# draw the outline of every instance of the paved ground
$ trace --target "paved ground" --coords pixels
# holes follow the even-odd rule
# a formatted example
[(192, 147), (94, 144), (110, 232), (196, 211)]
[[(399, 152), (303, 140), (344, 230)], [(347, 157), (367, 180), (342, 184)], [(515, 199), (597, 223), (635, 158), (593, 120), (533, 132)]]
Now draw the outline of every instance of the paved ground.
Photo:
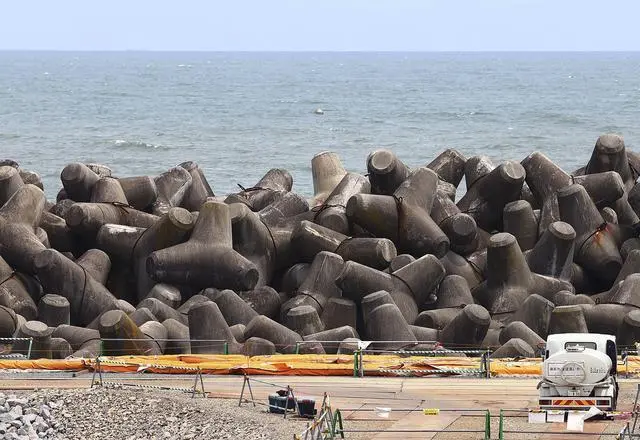
[[(483, 413), (470, 410), (489, 409), (492, 413), (492, 438), (497, 438), (499, 408), (522, 409), (535, 408), (537, 399), (536, 379), (511, 378), (489, 379), (454, 378), (378, 378), (267, 376), (257, 376), (251, 381), (254, 398), (265, 403), (268, 395), (278, 389), (290, 385), (298, 397), (313, 396), (319, 403), (324, 392), (328, 393), (333, 408), (340, 408), (344, 418), (345, 437), (349, 439), (374, 439), (378, 440), (401, 439), (465, 439), (484, 438), (482, 433), (417, 433), (405, 432), (411, 430), (482, 430), (484, 425)], [(625, 424), (624, 420), (586, 422), (585, 431), (596, 435), (561, 434), (565, 429), (564, 424), (552, 424), (536, 425), (527, 423), (526, 413), (512, 413), (505, 420), (505, 430), (514, 432), (505, 434), (505, 439), (557, 439), (566, 438), (579, 439), (616, 438), (597, 434), (605, 432), (618, 433)], [(89, 387), (91, 374), (85, 373), (72, 378), (69, 374), (58, 375), (34, 374), (26, 376), (14, 375), (9, 378), (0, 374), (0, 389), (27, 389), (51, 387)], [(240, 376), (205, 376), (205, 388), (211, 397), (230, 399), (230, 405), (238, 404), (231, 399), (238, 399), (243, 381)], [(138, 375), (133, 378), (129, 375), (110, 375), (110, 380), (117, 379), (122, 382), (154, 385), (187, 386), (193, 384), (193, 378), (182, 376), (158, 375)], [(622, 379), (619, 411), (631, 410), (639, 381)], [(422, 408), (439, 408), (439, 415), (424, 415)], [(391, 408), (384, 418), (376, 408)], [(531, 434), (523, 431), (544, 431), (548, 434)], [(347, 432), (355, 430), (371, 430), (387, 432)], [(306, 422), (300, 421), (301, 431)], [(255, 411), (265, 411), (261, 406)]]

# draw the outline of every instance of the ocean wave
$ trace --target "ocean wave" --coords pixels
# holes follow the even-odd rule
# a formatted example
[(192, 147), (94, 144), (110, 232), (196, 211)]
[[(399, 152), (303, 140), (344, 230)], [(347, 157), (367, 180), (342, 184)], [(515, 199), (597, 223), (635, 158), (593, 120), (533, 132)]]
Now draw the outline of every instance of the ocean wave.
[(167, 149), (168, 147), (151, 143), (149, 143), (142, 141), (136, 141), (122, 140), (121, 139), (113, 141), (113, 146), (120, 149)]

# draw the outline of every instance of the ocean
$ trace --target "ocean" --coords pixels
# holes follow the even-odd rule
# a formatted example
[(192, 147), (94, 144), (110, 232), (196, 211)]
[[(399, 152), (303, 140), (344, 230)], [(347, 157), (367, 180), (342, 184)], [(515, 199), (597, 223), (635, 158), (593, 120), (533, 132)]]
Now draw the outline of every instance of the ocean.
[(541, 151), (570, 172), (586, 163), (598, 136), (606, 131), (624, 134), (628, 148), (640, 141), (640, 53), (314, 53), (0, 52), (0, 158), (10, 158), (42, 175), (47, 196), (53, 199), (61, 186), (59, 175), (65, 164), (76, 161), (105, 163), (116, 176), (155, 175), (188, 159), (200, 164), (217, 196), (238, 190), (237, 184), (250, 187), (271, 167), (287, 168), (294, 177), (294, 191), (312, 196), (311, 157), (324, 150), (336, 151), (349, 171), (366, 172), (366, 154), (377, 148), (391, 148), (408, 166), (423, 166), (445, 148), (455, 148), (468, 156), (483, 154), (497, 160), (521, 160), (532, 151)]

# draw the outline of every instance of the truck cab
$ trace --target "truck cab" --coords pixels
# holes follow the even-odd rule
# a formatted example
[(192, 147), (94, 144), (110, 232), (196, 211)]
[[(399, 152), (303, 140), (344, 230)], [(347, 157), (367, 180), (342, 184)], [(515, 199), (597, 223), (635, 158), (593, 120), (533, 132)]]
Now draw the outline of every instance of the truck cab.
[(587, 410), (591, 407), (596, 407), (602, 410), (614, 410), (617, 402), (618, 386), (616, 379), (617, 373), (617, 349), (615, 336), (602, 334), (575, 333), (549, 335), (546, 344), (543, 364), (542, 379), (538, 386), (539, 392), (539, 405), (541, 409), (582, 409)]

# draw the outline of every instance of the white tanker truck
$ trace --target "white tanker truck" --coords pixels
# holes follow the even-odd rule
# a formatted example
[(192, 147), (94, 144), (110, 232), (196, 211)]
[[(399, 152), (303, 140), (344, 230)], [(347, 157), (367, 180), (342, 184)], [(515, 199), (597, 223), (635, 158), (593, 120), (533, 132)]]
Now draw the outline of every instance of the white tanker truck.
[(545, 351), (543, 366), (543, 380), (538, 384), (539, 394), (539, 405), (541, 409), (587, 410), (591, 407), (596, 407), (604, 411), (615, 410), (618, 396), (618, 385), (616, 380), (617, 364), (616, 336), (600, 334), (578, 333), (548, 335)]

